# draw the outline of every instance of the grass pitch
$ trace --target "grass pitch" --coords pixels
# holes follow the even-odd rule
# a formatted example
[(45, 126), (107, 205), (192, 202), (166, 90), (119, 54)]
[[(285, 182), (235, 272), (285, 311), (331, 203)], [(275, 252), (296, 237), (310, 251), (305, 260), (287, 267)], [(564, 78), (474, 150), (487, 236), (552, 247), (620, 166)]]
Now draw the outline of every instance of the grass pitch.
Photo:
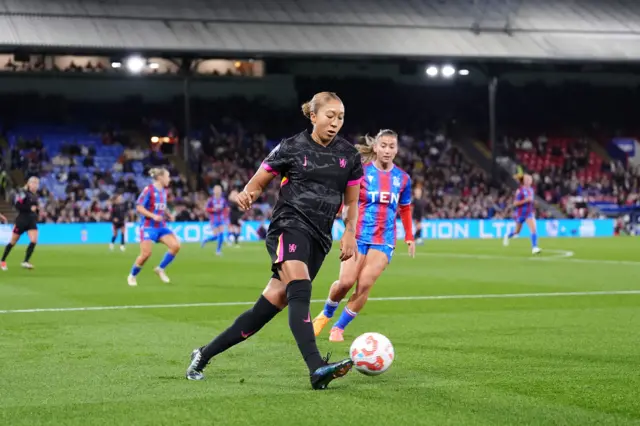
[[(372, 292), (373, 299), (345, 333), (345, 344), (328, 343), (328, 330), (319, 338), (320, 351), (331, 351), (334, 358), (346, 356), (351, 340), (364, 331), (377, 331), (389, 337), (396, 348), (396, 363), (380, 377), (369, 377), (353, 372), (323, 392), (311, 392), (305, 367), (287, 325), (286, 312), (246, 342), (215, 359), (206, 371), (207, 381), (187, 382), (183, 376), (192, 349), (207, 342), (254, 302), (269, 278), (268, 256), (262, 245), (246, 245), (240, 249), (226, 248), (222, 259), (214, 256), (212, 243), (204, 249), (188, 244), (167, 271), (174, 282), (166, 286), (151, 271), (165, 250), (157, 245), (152, 259), (140, 275), (137, 288), (129, 288), (125, 280), (138, 248), (130, 244), (126, 253), (109, 252), (105, 246), (39, 246), (33, 258), (34, 272), (19, 269), (25, 246), (16, 248), (9, 259), (9, 272), (0, 273), (0, 425), (246, 425), (263, 424), (286, 425), (387, 425), (422, 424), (445, 425), (615, 425), (640, 424), (640, 264), (636, 239), (557, 239), (540, 241), (545, 253), (533, 259), (527, 240), (516, 240), (506, 249), (497, 241), (428, 241), (414, 260), (405, 255), (403, 244)], [(337, 277), (340, 262), (334, 249), (314, 283), (313, 299), (325, 299), (330, 283)], [(312, 304), (312, 316), (321, 309), (321, 303)]]

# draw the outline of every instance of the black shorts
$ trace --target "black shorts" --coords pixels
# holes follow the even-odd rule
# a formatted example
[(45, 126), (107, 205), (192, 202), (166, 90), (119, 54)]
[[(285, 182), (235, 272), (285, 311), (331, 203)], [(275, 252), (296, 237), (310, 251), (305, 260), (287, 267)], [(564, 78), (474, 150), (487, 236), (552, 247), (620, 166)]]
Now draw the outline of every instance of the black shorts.
[(125, 223), (124, 221), (120, 221), (118, 222), (112, 222), (113, 229), (115, 230), (119, 229), (123, 229), (125, 227)]
[(18, 235), (22, 235), (22, 234), (31, 230), (37, 230), (37, 219), (32, 217), (22, 217), (18, 216), (16, 220), (15, 225), (13, 229), (13, 233)]
[(306, 264), (309, 272), (310, 280), (313, 281), (320, 269), (326, 256), (321, 244), (304, 231), (296, 228), (280, 231), (270, 231), (266, 239), (266, 246), (272, 261), (272, 266), (273, 278), (280, 279), (279, 272), (282, 263), (291, 260), (297, 260)]
[(235, 226), (240, 226), (240, 220), (242, 216), (243, 215), (239, 215), (231, 214), (230, 217), (230, 225)]

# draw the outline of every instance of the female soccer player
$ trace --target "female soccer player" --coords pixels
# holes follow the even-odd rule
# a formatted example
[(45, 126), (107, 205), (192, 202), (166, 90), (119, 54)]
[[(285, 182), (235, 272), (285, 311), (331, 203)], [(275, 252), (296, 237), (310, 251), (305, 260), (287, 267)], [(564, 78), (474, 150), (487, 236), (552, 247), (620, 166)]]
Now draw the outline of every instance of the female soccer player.
[(309, 310), (312, 283), (332, 245), (332, 224), (343, 199), (346, 230), (340, 244), (342, 262), (349, 259), (356, 253), (355, 228), (357, 220), (357, 202), (362, 174), (361, 158), (354, 146), (337, 135), (344, 122), (344, 105), (336, 94), (331, 92), (323, 92), (315, 95), (312, 100), (302, 106), (303, 113), (314, 124), (311, 135), (306, 131), (282, 141), (269, 155), (238, 197), (238, 204), (242, 210), (248, 210), (276, 175), (282, 175), (279, 197), (273, 212), (266, 239), (267, 250), (272, 260), (272, 276), (261, 296), (253, 307), (239, 316), (233, 324), (208, 344), (193, 351), (186, 377), (191, 380), (202, 380), (204, 368), (212, 358), (256, 333), (287, 306), (290, 328), (308, 368), (312, 389), (325, 389), (333, 379), (344, 376), (351, 369), (353, 362), (349, 359), (334, 363), (322, 358), (317, 347)]
[(243, 215), (242, 211), (241, 211), (237, 202), (237, 198), (239, 194), (235, 189), (230, 192), (229, 197), (229, 238), (231, 243), (235, 244), (235, 248), (239, 247), (239, 239), (241, 232), (241, 225), (240, 221)]
[(167, 188), (170, 182), (170, 174), (165, 168), (152, 168), (149, 173), (153, 179), (153, 183), (145, 188), (138, 198), (136, 210), (141, 215), (140, 228), (140, 247), (141, 251), (134, 264), (128, 277), (128, 285), (137, 286), (137, 276), (145, 263), (151, 255), (153, 243), (161, 242), (167, 246), (168, 250), (161, 262), (154, 270), (163, 282), (169, 283), (170, 279), (165, 272), (166, 267), (173, 261), (180, 249), (180, 244), (171, 230), (166, 227), (165, 216), (170, 216), (167, 212)]
[(15, 246), (23, 233), (27, 233), (30, 243), (27, 248), (24, 260), (20, 266), (26, 269), (33, 269), (33, 265), (29, 261), (35, 249), (38, 239), (38, 230), (37, 226), (38, 214), (38, 199), (37, 192), (39, 188), (39, 178), (33, 176), (28, 179), (26, 186), (17, 194), (15, 201), (15, 206), (19, 213), (18, 213), (10, 242), (6, 246), (3, 255), (0, 261), (0, 270), (7, 271), (6, 259), (14, 246)]
[(228, 205), (226, 200), (222, 194), (222, 187), (219, 185), (215, 185), (213, 189), (213, 194), (207, 203), (206, 210), (210, 215), (210, 225), (213, 235), (207, 238), (202, 241), (201, 247), (205, 246), (207, 242), (213, 241), (217, 241), (216, 255), (220, 256), (222, 253), (222, 247), (224, 243), (225, 211)]
[(109, 245), (110, 250), (114, 250), (114, 244), (117, 238), (119, 231), (121, 236), (121, 242), (120, 249), (123, 253), (125, 250), (125, 236), (126, 207), (122, 195), (118, 194), (115, 198), (110, 213), (111, 213), (112, 229), (112, 238), (110, 246)]
[(415, 257), (415, 249), (411, 211), (411, 181), (409, 175), (393, 164), (398, 148), (397, 134), (391, 130), (382, 130), (373, 138), (366, 136), (364, 145), (357, 145), (364, 162), (364, 177), (359, 196), (359, 212), (356, 238), (359, 256), (342, 263), (339, 278), (332, 285), (323, 311), (313, 321), (314, 333), (317, 337), (333, 316), (340, 302), (357, 282), (356, 288), (337, 322), (331, 331), (329, 340), (333, 342), (344, 341), (343, 334), (345, 328), (363, 308), (376, 281), (391, 261), (396, 241), (396, 221), (399, 210), (405, 233), (405, 238), (410, 256)]
[(515, 222), (515, 229), (505, 236), (503, 242), (504, 246), (509, 246), (509, 240), (520, 233), (522, 228), (522, 224), (526, 222), (531, 234), (532, 254), (539, 254), (541, 251), (537, 244), (537, 239), (535, 213), (535, 205), (534, 207), (535, 194), (532, 187), (533, 179), (531, 175), (526, 174), (518, 178), (522, 183), (515, 196), (515, 200), (513, 207), (515, 211), (514, 216)]

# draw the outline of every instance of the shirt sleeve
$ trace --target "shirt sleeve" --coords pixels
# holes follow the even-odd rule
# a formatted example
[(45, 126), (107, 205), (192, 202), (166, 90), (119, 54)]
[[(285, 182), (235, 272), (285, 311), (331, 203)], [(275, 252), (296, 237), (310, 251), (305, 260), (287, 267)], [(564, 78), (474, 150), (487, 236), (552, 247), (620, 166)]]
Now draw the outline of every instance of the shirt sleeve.
[(360, 184), (363, 178), (363, 170), (361, 158), (360, 154), (356, 153), (353, 160), (354, 164), (350, 172), (348, 181), (347, 186), (352, 186)]
[(291, 165), (290, 157), (287, 152), (286, 143), (283, 141), (274, 148), (265, 159), (260, 166), (274, 175), (285, 174), (289, 169)]
[(16, 195), (15, 200), (15, 206), (19, 212), (26, 212), (30, 211), (31, 207), (30, 207), (28, 198), (27, 194), (22, 191), (21, 191)]
[(148, 186), (142, 192), (138, 198), (136, 203), (137, 205), (141, 205), (146, 208), (148, 207), (150, 195)]
[(410, 205), (412, 196), (411, 189), (411, 178), (407, 175), (404, 177), (406, 178), (406, 182), (400, 195), (400, 200), (399, 202), (401, 206), (406, 205)]

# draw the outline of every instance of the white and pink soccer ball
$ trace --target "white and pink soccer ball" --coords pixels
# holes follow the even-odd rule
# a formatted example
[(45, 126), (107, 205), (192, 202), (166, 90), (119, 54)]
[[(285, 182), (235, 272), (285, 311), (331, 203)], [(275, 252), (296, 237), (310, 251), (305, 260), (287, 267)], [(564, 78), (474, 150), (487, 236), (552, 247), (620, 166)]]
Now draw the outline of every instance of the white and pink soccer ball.
[(354, 340), (350, 348), (350, 356), (354, 364), (354, 368), (361, 373), (368, 375), (379, 375), (387, 371), (392, 364), (395, 357), (395, 354), (393, 346), (388, 338), (381, 334), (373, 332), (369, 332), (361, 335)]

